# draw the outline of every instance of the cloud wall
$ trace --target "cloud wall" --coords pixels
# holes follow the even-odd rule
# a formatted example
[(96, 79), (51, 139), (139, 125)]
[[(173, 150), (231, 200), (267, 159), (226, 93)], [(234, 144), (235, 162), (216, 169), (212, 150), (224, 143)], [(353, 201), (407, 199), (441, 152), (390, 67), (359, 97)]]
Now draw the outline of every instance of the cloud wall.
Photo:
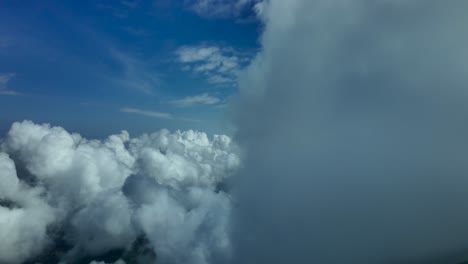
[(237, 212), (236, 263), (455, 263), (468, 254), (468, 157), (467, 125), (468, 103), (468, 60), (467, 1), (422, 1), (272, 0), (263, 3), (261, 15), (266, 27), (261, 39), (262, 49), (240, 79), (241, 94), (236, 103), (235, 117), (238, 131), (236, 138), (247, 153), (236, 187), (239, 206)]

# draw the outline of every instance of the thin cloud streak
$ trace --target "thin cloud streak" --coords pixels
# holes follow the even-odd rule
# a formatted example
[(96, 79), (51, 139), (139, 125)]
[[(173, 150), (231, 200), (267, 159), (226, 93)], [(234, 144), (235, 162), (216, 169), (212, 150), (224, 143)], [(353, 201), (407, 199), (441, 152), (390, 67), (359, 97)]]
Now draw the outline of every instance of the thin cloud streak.
[(0, 74), (0, 89), (6, 88), (6, 86), (10, 80), (14, 77), (15, 77), (16, 74), (14, 73), (4, 73)]
[(15, 91), (11, 90), (4, 90), (0, 89), (0, 95), (9, 95), (14, 96), (21, 95), (21, 94)]
[(178, 107), (188, 107), (196, 105), (211, 105), (216, 104), (220, 102), (220, 99), (216, 97), (210, 95), (206, 93), (202, 94), (193, 96), (189, 96), (179, 99), (170, 101), (169, 103)]
[(162, 119), (173, 120), (178, 120), (183, 121), (192, 122), (196, 123), (203, 122), (203, 120), (189, 118), (179, 117), (175, 118), (172, 114), (163, 112), (154, 111), (135, 108), (125, 107), (124, 107), (120, 109), (120, 111), (125, 113), (136, 114), (149, 117)]
[(165, 119), (173, 119), (173, 117), (172, 115), (168, 113), (160, 112), (155, 111), (145, 110), (134, 108), (125, 107), (120, 109), (121, 112), (137, 114), (150, 117)]

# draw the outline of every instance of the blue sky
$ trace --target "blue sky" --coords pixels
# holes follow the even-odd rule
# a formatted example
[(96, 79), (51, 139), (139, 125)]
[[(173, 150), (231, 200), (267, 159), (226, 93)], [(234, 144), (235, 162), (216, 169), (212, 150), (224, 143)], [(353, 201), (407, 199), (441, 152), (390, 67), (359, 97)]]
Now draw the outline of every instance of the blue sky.
[(256, 0), (225, 1), (213, 0), (186, 0), (58, 1), (0, 1), (0, 132), (5, 132), (13, 121), (28, 119), (38, 122), (47, 122), (90, 136), (102, 136), (125, 129), (135, 134), (166, 128), (173, 130), (193, 128), (211, 133), (229, 133), (229, 123), (225, 115), (225, 103), (237, 91), (236, 78), (239, 71), (248, 64), (259, 48), (258, 40), (262, 25), (255, 18), (254, 7)]

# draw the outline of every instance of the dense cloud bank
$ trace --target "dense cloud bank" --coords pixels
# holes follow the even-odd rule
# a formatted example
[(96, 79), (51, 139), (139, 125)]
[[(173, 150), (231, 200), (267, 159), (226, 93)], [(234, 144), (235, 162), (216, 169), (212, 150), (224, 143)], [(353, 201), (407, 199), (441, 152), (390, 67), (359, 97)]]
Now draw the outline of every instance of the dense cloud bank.
[(429, 0), (400, 1), (338, 0), (270, 0), (263, 4), (261, 15), (266, 25), (261, 41), (263, 48), (241, 78), (236, 120), (239, 144), (247, 150), (237, 189), (240, 209), (237, 213), (236, 263), (455, 263), (468, 252), (468, 52), (468, 2), (460, 0), (447, 1)]
[[(35, 124), (29, 121), (14, 123), (1, 144), (0, 161), (0, 238), (0, 263), (21, 263), (48, 252), (54, 252), (63, 263), (71, 263), (117, 250), (126, 250), (126, 255), (137, 254), (131, 251), (142, 251), (143, 242), (135, 249), (130, 248), (143, 238), (149, 249), (144, 251), (159, 263), (215, 263), (229, 257), (231, 252), (230, 227), (231, 197), (220, 187), (239, 165), (239, 157), (229, 137), (217, 134), (210, 140), (205, 133), (191, 131), (171, 133), (165, 130), (131, 139), (126, 131), (103, 140), (89, 140), (61, 128)], [(57, 249), (66, 247), (59, 255)], [(125, 262), (121, 259), (114, 263), (120, 264)], [(148, 263), (147, 258), (140, 263)]]

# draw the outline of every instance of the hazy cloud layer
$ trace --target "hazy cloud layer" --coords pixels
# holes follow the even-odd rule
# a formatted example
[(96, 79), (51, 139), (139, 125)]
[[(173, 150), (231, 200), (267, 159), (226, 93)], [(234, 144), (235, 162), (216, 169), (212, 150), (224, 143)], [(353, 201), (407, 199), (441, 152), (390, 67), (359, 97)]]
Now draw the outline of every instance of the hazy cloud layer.
[(62, 257), (63, 263), (71, 263), (79, 258), (97, 256), (114, 249), (128, 249), (138, 236), (145, 235), (156, 253), (159, 263), (212, 263), (216, 260), (226, 259), (231, 252), (230, 225), (231, 197), (218, 188), (239, 166), (239, 157), (228, 136), (216, 135), (210, 139), (206, 134), (194, 131), (176, 132), (172, 133), (166, 130), (132, 139), (127, 132), (109, 136), (106, 140), (89, 140), (61, 128), (35, 124), (29, 121), (13, 123), (1, 146), (0, 159), (0, 223), (4, 228), (0, 229), (0, 263), (20, 263), (24, 260), (33, 258), (48, 248), (57, 246), (55, 238), (63, 233), (63, 240), (72, 247)]
[(468, 254), (468, 158), (466, 154), (468, 127), (466, 120), (468, 109), (468, 60), (467, 1), (411, 1), (271, 0), (264, 5), (262, 14), (266, 27), (262, 37), (262, 49), (240, 80), (241, 97), (237, 109), (238, 140), (246, 150), (246, 157), (237, 190), (239, 202), (236, 263), (455, 263)]

